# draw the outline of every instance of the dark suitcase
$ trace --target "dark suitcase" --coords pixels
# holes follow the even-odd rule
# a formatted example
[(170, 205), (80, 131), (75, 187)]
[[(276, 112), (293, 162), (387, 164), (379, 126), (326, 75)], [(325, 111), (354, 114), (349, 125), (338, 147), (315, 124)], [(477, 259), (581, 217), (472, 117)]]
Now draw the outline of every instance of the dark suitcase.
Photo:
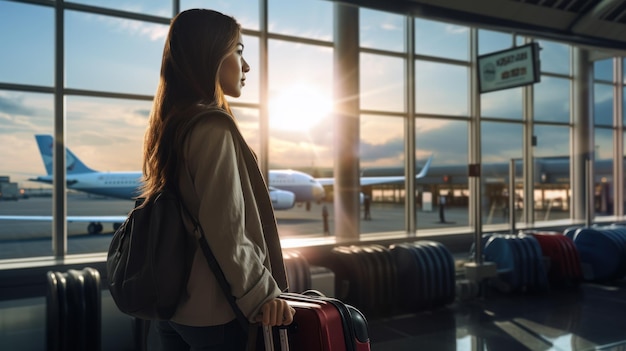
[[(293, 323), (287, 327), (273, 328), (273, 332), (264, 327), (258, 342), (263, 343), (267, 351), (281, 350), (310, 351), (370, 351), (369, 333), (366, 318), (359, 310), (334, 298), (319, 296), (312, 296), (290, 293), (284, 293), (280, 297), (288, 301), (289, 305), (296, 309)], [(279, 349), (276, 345), (283, 345)]]
[(101, 349), (101, 311), (100, 278), (99, 272), (93, 268), (88, 267), (79, 271), (71, 269), (65, 273), (49, 271), (47, 275), (46, 322), (46, 338), (47, 350), (71, 351), (76, 350), (92, 350), (96, 351)]
[(389, 255), (388, 249), (379, 245), (367, 245), (363, 246), (341, 246), (333, 248), (326, 260), (322, 263), (335, 273), (335, 282), (336, 298), (359, 309), (369, 316), (382, 317), (391, 315), (394, 311), (395, 301), (393, 301), (396, 277), (396, 273), (393, 261)]
[(519, 234), (518, 237), (526, 249), (530, 262), (529, 261), (530, 273), (530, 288), (536, 291), (545, 291), (549, 288), (546, 269), (545, 268), (542, 251), (538, 241), (532, 236), (524, 234)]
[(580, 228), (572, 232), (568, 232), (568, 236), (571, 236), (574, 243), (580, 256), (583, 278), (590, 281), (607, 281), (616, 279), (621, 267), (623, 258), (621, 257), (622, 251), (618, 243), (613, 236), (609, 235), (604, 231), (593, 228)]
[(395, 244), (390, 246), (390, 253), (394, 259), (397, 272), (397, 295), (399, 308), (407, 311), (414, 312), (441, 307), (454, 301), (456, 296), (455, 271), (454, 260), (451, 253), (443, 244), (433, 241), (422, 240), (417, 242)]
[(522, 285), (521, 276), (519, 268), (520, 263), (520, 259), (518, 251), (510, 242), (505, 235), (499, 234), (484, 234), (482, 242), (484, 246), (483, 250), (484, 260), (496, 263), (498, 274), (497, 278), (492, 279), (488, 282), (498, 290), (506, 293), (516, 291), (520, 289)]
[(283, 258), (288, 281), (289, 291), (294, 292), (302, 292), (311, 289), (311, 274), (309, 262), (300, 252), (293, 250), (283, 250)]

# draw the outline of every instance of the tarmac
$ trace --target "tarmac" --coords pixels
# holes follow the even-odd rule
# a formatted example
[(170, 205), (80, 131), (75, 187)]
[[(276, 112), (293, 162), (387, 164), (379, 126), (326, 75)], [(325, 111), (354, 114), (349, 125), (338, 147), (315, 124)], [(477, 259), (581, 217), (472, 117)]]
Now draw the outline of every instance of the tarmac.
[[(53, 255), (51, 238), (52, 222), (46, 221), (0, 220), (0, 259), (25, 258)], [(305, 205), (299, 205), (289, 210), (275, 212), (281, 238), (288, 239), (311, 238), (321, 238), (334, 235), (333, 208), (332, 203), (313, 203), (308, 210)], [(66, 201), (67, 215), (116, 215), (125, 216), (134, 206), (134, 201), (99, 197), (78, 193), (70, 193)], [(359, 227), (360, 234), (385, 233), (404, 233), (405, 214), (403, 204), (382, 203), (373, 202), (370, 209), (371, 220), (360, 219)], [(67, 223), (68, 236), (67, 247), (68, 254), (81, 254), (105, 252), (108, 248), (113, 232), (112, 223), (103, 223), (104, 229), (101, 234), (90, 235), (87, 231), (87, 223)], [(417, 210), (417, 231), (434, 231), (449, 232), (453, 228), (467, 228), (469, 224), (467, 207), (445, 208), (445, 222), (440, 221), (438, 209), (435, 205), (431, 211)], [(31, 197), (14, 201), (0, 201), (0, 215), (33, 215), (50, 216), (52, 212), (52, 197)], [(502, 211), (493, 211), (486, 214), (486, 224), (507, 224), (508, 220)], [(324, 233), (323, 206), (327, 206), (329, 233)]]

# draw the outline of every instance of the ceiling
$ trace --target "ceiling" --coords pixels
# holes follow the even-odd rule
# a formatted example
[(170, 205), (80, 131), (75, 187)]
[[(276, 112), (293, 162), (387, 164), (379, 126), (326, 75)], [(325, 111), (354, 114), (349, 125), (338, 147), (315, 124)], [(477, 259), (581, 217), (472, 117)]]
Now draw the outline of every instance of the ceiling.
[(501, 30), (551, 40), (566, 42), (581, 46), (607, 49), (614, 54), (626, 55), (626, 0), (336, 0), (346, 3), (377, 9), (412, 15), (420, 17), (497, 30)]

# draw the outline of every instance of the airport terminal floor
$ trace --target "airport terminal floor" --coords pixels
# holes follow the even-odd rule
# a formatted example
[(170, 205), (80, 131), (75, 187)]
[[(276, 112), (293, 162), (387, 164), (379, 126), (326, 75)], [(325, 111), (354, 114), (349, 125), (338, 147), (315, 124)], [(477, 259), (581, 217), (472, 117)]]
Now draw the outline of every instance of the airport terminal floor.
[(569, 350), (584, 351), (599, 350), (608, 351), (626, 350), (626, 281), (622, 280), (608, 285), (600, 284), (582, 284), (576, 288), (556, 290), (541, 293), (506, 295), (492, 291), (484, 296), (468, 301), (457, 301), (451, 305), (437, 310), (370, 321), (369, 325), (373, 351), (435, 350), (478, 351), (554, 350), (563, 351)]

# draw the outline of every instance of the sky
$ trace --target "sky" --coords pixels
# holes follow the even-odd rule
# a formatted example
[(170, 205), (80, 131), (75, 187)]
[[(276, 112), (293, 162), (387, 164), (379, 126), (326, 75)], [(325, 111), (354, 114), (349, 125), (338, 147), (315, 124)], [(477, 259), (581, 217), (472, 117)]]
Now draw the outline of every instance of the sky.
[[(328, 44), (319, 46), (270, 38), (269, 46), (270, 167), (275, 168), (297, 168), (307, 170), (333, 167), (333, 144), (332, 93), (333, 87), (332, 2), (316, 0), (269, 0), (269, 24), (272, 33), (317, 40)], [(467, 163), (469, 102), (468, 97), (469, 76), (468, 59), (469, 27), (416, 18), (416, 50), (420, 57), (416, 62), (416, 111), (423, 116), (416, 123), (417, 149), (415, 155), (419, 162), (434, 152), (433, 165)], [(66, 10), (65, 17), (65, 84), (67, 88), (127, 93), (150, 96), (155, 92), (167, 26)], [(137, 170), (141, 168), (141, 143), (151, 105), (150, 101), (136, 101), (66, 96), (66, 144), (88, 165), (95, 169), (115, 171)], [(398, 57), (365, 52), (360, 55), (360, 108), (379, 114), (362, 114), (360, 126), (362, 168), (403, 167), (404, 121), (400, 116), (406, 107), (404, 61)], [(0, 82), (50, 88), (54, 85), (54, 18), (52, 8), (0, 0)], [(0, 175), (10, 175), (13, 181), (24, 182), (27, 178), (44, 174), (33, 134), (53, 132), (53, 100), (51, 94), (0, 90)], [(361, 47), (399, 53), (404, 50), (404, 17), (361, 8), (359, 28)], [(570, 114), (569, 83), (567, 79), (543, 75), (541, 81), (535, 85), (535, 117), (538, 121), (568, 123)], [(484, 123), (483, 160), (497, 162), (521, 155), (521, 126), (490, 121)], [(505, 121), (522, 121), (522, 88), (486, 93), (481, 97), (481, 115)], [(181, 1), (181, 10), (194, 7), (210, 7), (236, 17), (245, 30), (259, 30), (258, 0), (198, 1)], [(256, 105), (259, 101), (259, 41), (254, 35), (244, 35), (245, 57), (252, 69), (248, 75), (242, 97), (231, 102)], [(169, 0), (124, 1), (84, 0), (75, 2), (167, 17), (172, 10)], [(555, 74), (569, 74), (569, 47), (563, 44), (540, 41), (541, 70)], [(537, 127), (539, 142), (536, 153), (547, 156), (569, 152), (569, 133), (565, 127)], [(234, 110), (246, 139), (258, 150), (258, 110), (235, 104)], [(479, 55), (510, 48), (514, 41), (512, 35), (480, 30), (479, 35)], [(594, 111), (599, 122), (611, 122), (613, 108), (612, 87), (596, 83)], [(613, 79), (610, 60), (595, 63), (595, 76), (599, 79)], [(612, 157), (611, 139), (598, 138), (597, 143), (601, 157)]]

